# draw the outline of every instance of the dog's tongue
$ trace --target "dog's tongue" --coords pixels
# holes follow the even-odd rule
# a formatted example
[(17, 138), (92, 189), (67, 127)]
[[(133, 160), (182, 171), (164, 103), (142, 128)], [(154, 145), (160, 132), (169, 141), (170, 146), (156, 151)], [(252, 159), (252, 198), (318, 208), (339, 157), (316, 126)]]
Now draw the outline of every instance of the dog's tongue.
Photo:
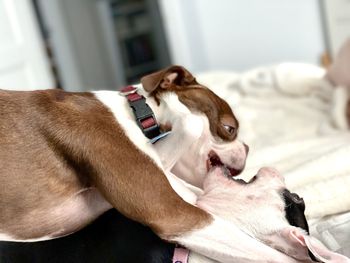
[[(229, 171), (230, 176), (234, 177), (240, 174), (241, 170), (237, 170), (237, 169), (226, 166), (220, 159), (218, 155), (213, 151), (209, 153), (209, 154), (206, 165), (207, 167), (207, 171), (208, 171), (213, 167), (220, 167), (224, 168)], [(226, 175), (227, 177), (227, 174)]]

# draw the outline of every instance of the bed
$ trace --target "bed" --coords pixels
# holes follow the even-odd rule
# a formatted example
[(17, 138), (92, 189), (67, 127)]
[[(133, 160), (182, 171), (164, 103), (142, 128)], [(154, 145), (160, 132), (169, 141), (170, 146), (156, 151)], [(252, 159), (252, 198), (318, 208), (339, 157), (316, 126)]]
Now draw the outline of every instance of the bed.
[(283, 173), (288, 187), (303, 197), (306, 204), (306, 215), (309, 220), (311, 233), (320, 239), (332, 250), (350, 256), (350, 154), (350, 132), (344, 112), (347, 101), (347, 91), (345, 87), (334, 87), (325, 77), (325, 69), (313, 65), (297, 63), (285, 63), (276, 65), (257, 68), (243, 73), (229, 72), (213, 72), (200, 74), (197, 80), (212, 89), (222, 97), (226, 99), (234, 111), (240, 122), (240, 138), (250, 146), (250, 152), (245, 170), (241, 177), (245, 179), (251, 178), (261, 166), (274, 166)]

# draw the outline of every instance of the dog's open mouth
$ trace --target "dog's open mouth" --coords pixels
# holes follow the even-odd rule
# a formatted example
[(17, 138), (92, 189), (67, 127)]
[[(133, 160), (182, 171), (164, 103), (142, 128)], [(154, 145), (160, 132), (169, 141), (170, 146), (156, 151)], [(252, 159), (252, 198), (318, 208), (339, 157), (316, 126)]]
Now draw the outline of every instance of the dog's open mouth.
[(243, 171), (228, 166), (223, 163), (217, 154), (213, 151), (211, 151), (208, 156), (207, 163), (207, 170), (209, 171), (211, 168), (220, 166), (221, 167), (226, 168), (223, 170), (225, 170), (224, 174), (228, 177), (230, 176), (233, 177), (238, 175)]

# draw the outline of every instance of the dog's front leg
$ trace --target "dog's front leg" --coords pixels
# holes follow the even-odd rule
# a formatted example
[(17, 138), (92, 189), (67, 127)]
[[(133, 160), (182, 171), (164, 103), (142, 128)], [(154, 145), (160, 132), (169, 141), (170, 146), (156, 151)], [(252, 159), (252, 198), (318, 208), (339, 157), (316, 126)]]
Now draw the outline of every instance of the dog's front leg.
[(285, 263), (300, 262), (270, 247), (251, 237), (243, 232), (233, 224), (215, 216), (213, 222), (204, 228), (198, 229), (192, 231), (176, 237), (171, 241), (175, 241), (194, 251), (220, 262), (229, 263), (236, 263), (271, 262), (278, 263), (283, 262)]
[[(109, 202), (116, 208), (127, 216), (152, 228), (155, 233), (165, 240), (181, 244), (194, 251), (221, 262), (229, 263), (234, 262), (238, 263), (259, 262), (296, 262), (296, 261), (252, 238), (240, 230), (235, 225), (215, 216), (213, 216), (201, 209), (187, 203), (176, 194), (160, 170), (157, 172), (151, 166), (143, 164), (139, 166), (135, 165), (133, 168), (133, 172), (127, 180), (121, 178), (104, 175), (95, 179), (98, 187)], [(186, 191), (186, 189), (182, 189), (179, 183), (177, 191)], [(139, 173), (143, 177), (137, 177)]]
[(190, 184), (178, 177), (171, 172), (167, 170), (166, 175), (166, 176), (171, 186), (176, 193), (185, 201), (190, 204), (195, 205), (197, 201), (198, 196), (202, 194), (203, 192), (201, 189)]
[(171, 133), (164, 139), (159, 141), (154, 145), (160, 158), (163, 166), (165, 170), (170, 170), (180, 158), (190, 147), (194, 142), (198, 140), (202, 133), (204, 127), (203, 120), (199, 117), (192, 114), (185, 114), (181, 116), (178, 116), (172, 125)]
[[(94, 114), (87, 110), (81, 111), (76, 110), (73, 115), (70, 108), (58, 108), (49, 107), (43, 112), (53, 120), (52, 125), (42, 125), (42, 131), (50, 145), (54, 144), (56, 149), (75, 170), (83, 179), (87, 178), (90, 184), (98, 189), (105, 199), (115, 208), (126, 216), (151, 228), (157, 235), (166, 240), (180, 243), (195, 251), (223, 262), (292, 262), (278, 252), (267, 247), (246, 235), (233, 225), (213, 216), (205, 211), (184, 201), (172, 188), (163, 171), (150, 156), (141, 151), (125, 134), (110, 112), (98, 105), (89, 108)], [(61, 114), (65, 114), (66, 118), (62, 119)], [(97, 102), (89, 101), (90, 105)]]
[[(123, 145), (125, 150), (133, 147), (131, 142), (122, 142), (113, 134), (100, 134), (94, 142), (84, 141), (78, 145), (95, 153), (92, 159), (88, 154), (84, 163), (90, 164), (91, 178), (93, 182), (110, 204), (126, 216), (152, 228), (157, 235), (166, 240), (179, 243), (197, 252), (222, 262), (296, 262), (281, 253), (268, 247), (245, 234), (231, 223), (211, 215), (203, 210), (188, 203), (175, 193), (162, 170), (143, 153), (135, 151), (119, 151), (120, 147), (111, 147), (107, 145)], [(103, 151), (107, 146), (110, 150), (108, 154)], [(177, 190), (182, 191), (180, 183)], [(117, 165), (115, 160), (119, 160)]]
[[(201, 229), (197, 229), (176, 237), (168, 239), (170, 241), (174, 241), (183, 245), (193, 250), (213, 259), (220, 260), (220, 262), (296, 262), (295, 260), (267, 246), (246, 234), (238, 228), (231, 222), (226, 221), (219, 217), (213, 215), (214, 221), (207, 226)], [(197, 203), (197, 196), (203, 194), (202, 190), (188, 184), (170, 172), (167, 172), (167, 177), (173, 189), (187, 202), (193, 204)]]

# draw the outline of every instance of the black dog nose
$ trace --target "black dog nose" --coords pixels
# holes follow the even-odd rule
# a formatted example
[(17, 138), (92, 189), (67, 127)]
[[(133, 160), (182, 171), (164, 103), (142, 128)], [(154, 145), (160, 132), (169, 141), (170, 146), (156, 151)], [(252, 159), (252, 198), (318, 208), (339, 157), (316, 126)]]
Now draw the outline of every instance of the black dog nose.
[(249, 146), (247, 144), (243, 143), (245, 150), (246, 154), (250, 153), (249, 152)]
[[(303, 229), (309, 234), (309, 227), (304, 213), (305, 211), (305, 204), (303, 198), (299, 197), (296, 193), (293, 193), (286, 189), (285, 188), (282, 192), (283, 197), (285, 202), (285, 214), (286, 218), (290, 225), (302, 228)], [(316, 262), (319, 262), (315, 257), (310, 250), (308, 252), (311, 259)]]
[(284, 189), (282, 193), (283, 197), (284, 197), (285, 205), (286, 218), (291, 225), (298, 227), (300, 227), (309, 233), (309, 229), (307, 221), (304, 213), (305, 211), (305, 205), (304, 200), (297, 195), (298, 194), (292, 193), (286, 189)]

